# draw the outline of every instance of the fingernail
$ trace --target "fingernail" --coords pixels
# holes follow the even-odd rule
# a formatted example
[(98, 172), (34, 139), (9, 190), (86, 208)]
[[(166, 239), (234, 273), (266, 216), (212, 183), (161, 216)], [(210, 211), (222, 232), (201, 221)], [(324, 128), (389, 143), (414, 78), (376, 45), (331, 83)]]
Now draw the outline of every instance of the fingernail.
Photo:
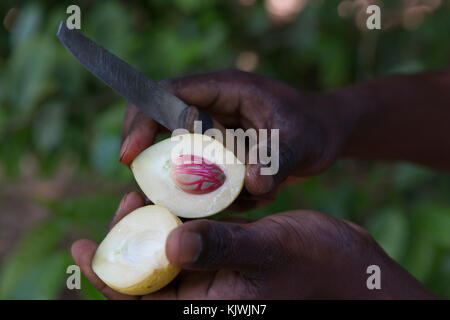
[(202, 239), (200, 234), (189, 231), (186, 231), (181, 235), (180, 240), (180, 253), (179, 260), (180, 264), (188, 265), (196, 262), (200, 255), (202, 248)]
[(274, 176), (270, 175), (261, 175), (261, 170), (264, 166), (260, 164), (252, 165), (247, 167), (246, 176), (247, 174), (248, 179), (246, 179), (246, 186), (249, 190), (252, 195), (262, 195), (272, 191), (275, 186)]
[(129, 137), (127, 137), (123, 143), (120, 149), (120, 154), (119, 161), (122, 161), (122, 159), (128, 148), (129, 141)]
[(264, 189), (265, 193), (267, 193), (273, 190), (275, 186), (275, 183), (274, 176), (270, 175), (261, 175), (260, 178), (261, 179), (262, 189)]

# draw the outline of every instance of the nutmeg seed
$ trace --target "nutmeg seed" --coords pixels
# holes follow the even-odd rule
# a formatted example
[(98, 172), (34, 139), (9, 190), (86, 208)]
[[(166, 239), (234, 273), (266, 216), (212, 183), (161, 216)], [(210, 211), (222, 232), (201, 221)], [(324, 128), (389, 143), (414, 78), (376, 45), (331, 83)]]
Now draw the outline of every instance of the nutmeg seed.
[(198, 156), (183, 154), (176, 157), (172, 162), (171, 173), (172, 178), (177, 186), (186, 193), (195, 194), (205, 194), (216, 190), (224, 184), (226, 177), (222, 169), (217, 165)]

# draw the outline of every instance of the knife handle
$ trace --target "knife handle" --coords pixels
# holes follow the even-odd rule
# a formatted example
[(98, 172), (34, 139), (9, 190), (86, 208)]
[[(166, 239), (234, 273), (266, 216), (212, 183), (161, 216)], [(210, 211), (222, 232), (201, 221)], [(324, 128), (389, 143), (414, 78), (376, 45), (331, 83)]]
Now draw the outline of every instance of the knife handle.
[(202, 133), (205, 133), (206, 130), (214, 128), (220, 130), (222, 134), (223, 138), (223, 143), (225, 144), (226, 131), (225, 127), (221, 125), (221, 124), (206, 113), (193, 106), (190, 106), (184, 109), (179, 119), (179, 127), (187, 129), (190, 132), (194, 132), (194, 121), (202, 121)]

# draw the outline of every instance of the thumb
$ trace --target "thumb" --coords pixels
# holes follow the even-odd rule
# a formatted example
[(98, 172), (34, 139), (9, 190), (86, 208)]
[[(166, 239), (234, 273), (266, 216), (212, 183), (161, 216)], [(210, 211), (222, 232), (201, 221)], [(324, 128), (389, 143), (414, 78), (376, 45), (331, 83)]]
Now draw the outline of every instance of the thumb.
[(190, 221), (177, 228), (171, 232), (167, 240), (166, 247), (166, 253), (169, 260), (173, 265), (183, 269), (200, 270), (210, 270), (227, 269), (258, 272), (267, 265), (264, 252), (269, 246), (268, 236), (270, 232), (264, 232), (264, 228), (253, 226), (259, 222), (245, 224), (221, 222), (203, 219)]
[[(257, 155), (258, 161), (256, 164), (247, 164), (246, 168), (245, 183), (246, 190), (253, 195), (264, 195), (274, 192), (277, 186), (282, 182), (296, 169), (300, 156), (298, 153), (294, 152), (292, 147), (286, 143), (279, 143), (279, 138), (261, 142), (248, 151), (251, 154)], [(261, 159), (262, 156), (267, 159)]]

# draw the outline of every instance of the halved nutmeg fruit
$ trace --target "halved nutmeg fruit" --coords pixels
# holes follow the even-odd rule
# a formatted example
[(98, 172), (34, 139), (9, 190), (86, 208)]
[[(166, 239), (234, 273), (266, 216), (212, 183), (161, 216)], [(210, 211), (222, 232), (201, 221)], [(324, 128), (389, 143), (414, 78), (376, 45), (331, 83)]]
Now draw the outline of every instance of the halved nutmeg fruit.
[(131, 169), (139, 186), (149, 199), (154, 203), (165, 207), (178, 216), (189, 218), (198, 218), (208, 216), (220, 212), (230, 205), (238, 195), (243, 187), (245, 172), (245, 165), (237, 159), (232, 152), (226, 149), (220, 142), (206, 135), (194, 134), (186, 134), (165, 139), (143, 151), (131, 164)]
[(156, 205), (149, 205), (137, 209), (126, 216), (113, 227), (98, 247), (92, 261), (92, 268), (96, 275), (110, 287), (119, 292), (130, 295), (145, 295), (156, 291), (164, 287), (176, 277), (180, 270), (170, 264), (165, 253), (165, 246), (167, 238), (171, 231), (182, 224), (179, 218), (163, 207)]

